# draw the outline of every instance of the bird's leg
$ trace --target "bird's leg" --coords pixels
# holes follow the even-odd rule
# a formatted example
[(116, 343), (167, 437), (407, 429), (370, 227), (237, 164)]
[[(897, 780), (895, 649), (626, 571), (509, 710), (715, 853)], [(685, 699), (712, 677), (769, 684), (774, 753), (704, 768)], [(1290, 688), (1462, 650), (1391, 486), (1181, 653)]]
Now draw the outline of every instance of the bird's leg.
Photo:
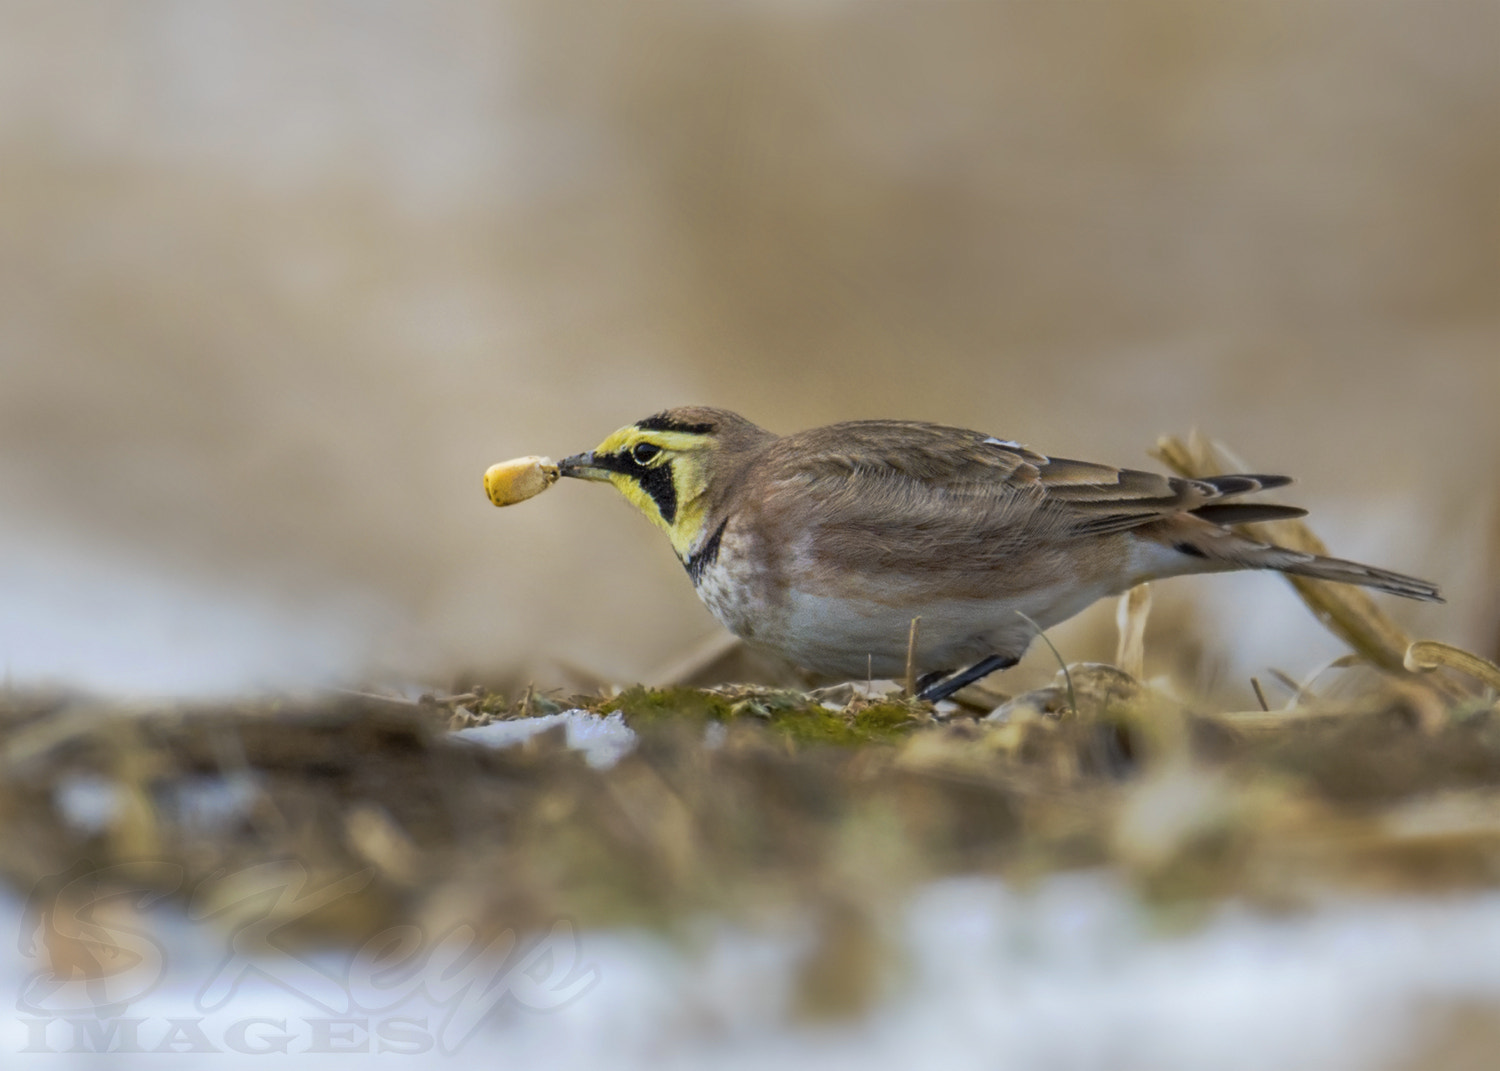
[[(1019, 661), (1019, 657), (995, 655), (986, 658), (967, 669), (928, 685), (919, 691), (917, 698), (929, 702), (937, 702), (950, 696), (964, 687), (994, 672), (1014, 666)], [(930, 674), (921, 678), (925, 682)]]
[(938, 669), (922, 675), (915, 681), (916, 694), (920, 695), (928, 688), (953, 672), (951, 669)]

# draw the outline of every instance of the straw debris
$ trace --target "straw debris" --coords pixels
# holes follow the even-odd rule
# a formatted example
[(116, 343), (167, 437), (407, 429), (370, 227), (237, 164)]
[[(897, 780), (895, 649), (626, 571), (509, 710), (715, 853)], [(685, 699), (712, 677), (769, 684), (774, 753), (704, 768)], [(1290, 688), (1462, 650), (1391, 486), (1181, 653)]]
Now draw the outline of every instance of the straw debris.
[[(808, 691), (747, 686), (630, 688), (576, 696), (473, 688), (414, 701), (368, 693), (132, 708), (59, 695), (0, 693), (0, 868), (15, 891), (33, 895), (82, 870), (176, 899), (219, 925), (234, 925), (239, 883), (270, 868), (328, 894), (327, 907), (288, 921), (301, 940), (358, 943), (384, 926), (408, 921), (439, 932), (462, 921), (481, 934), (544, 929), (563, 917), (580, 926), (645, 925), (685, 939), (705, 911), (752, 925), (798, 911), (824, 921), (804, 969), (799, 1013), (813, 1019), (854, 1015), (878, 993), (888, 970), (878, 927), (919, 883), (949, 874), (997, 874), (1019, 883), (1059, 869), (1110, 867), (1132, 882), (1146, 904), (1176, 920), (1227, 895), (1284, 909), (1332, 894), (1381, 890), (1446, 890), (1500, 885), (1500, 710), (1495, 666), (1464, 651), (1404, 636), (1360, 591), (1294, 580), (1308, 606), (1353, 648), (1343, 673), (1370, 670), (1367, 689), (1329, 701), (1298, 684), (1289, 710), (1212, 711), (1145, 677), (1148, 594), (1135, 592), (1121, 600), (1119, 665), (1066, 664), (1052, 685), (1001, 702), (936, 711), (893, 683)], [(621, 717), (636, 743), (613, 765), (593, 766), (568, 745), (564, 724), (507, 747), (484, 745), (454, 731), (567, 712), (574, 719)], [(1163, 440), (1161, 456), (1180, 471), (1202, 476), (1221, 467), (1211, 443)], [(1280, 522), (1274, 538), (1312, 549), (1319, 545), (1302, 524)]]

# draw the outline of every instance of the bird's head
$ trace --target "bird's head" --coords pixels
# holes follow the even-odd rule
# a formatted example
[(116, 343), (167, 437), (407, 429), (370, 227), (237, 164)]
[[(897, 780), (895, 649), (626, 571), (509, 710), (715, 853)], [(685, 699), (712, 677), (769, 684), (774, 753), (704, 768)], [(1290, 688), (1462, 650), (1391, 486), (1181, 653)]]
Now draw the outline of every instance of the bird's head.
[(703, 407), (684, 407), (663, 411), (615, 431), (592, 451), (565, 458), (558, 464), (562, 476), (612, 483), (633, 505), (667, 533), (679, 558), (686, 561), (699, 540), (713, 504), (757, 446), (775, 437), (730, 411)]

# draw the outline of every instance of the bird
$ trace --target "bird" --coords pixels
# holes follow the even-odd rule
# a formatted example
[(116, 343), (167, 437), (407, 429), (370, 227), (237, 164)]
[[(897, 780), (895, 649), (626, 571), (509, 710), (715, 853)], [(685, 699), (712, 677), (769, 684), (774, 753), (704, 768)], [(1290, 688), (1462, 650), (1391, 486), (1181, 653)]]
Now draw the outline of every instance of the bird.
[(809, 671), (844, 678), (916, 676), (918, 698), (934, 702), (1018, 661), (1039, 633), (1103, 599), (1142, 583), (1180, 575), (1259, 569), (1358, 585), (1418, 600), (1443, 601), (1435, 584), (1388, 570), (1261, 542), (1233, 531), (1231, 525), (1304, 516), (1303, 508), (1239, 499), (1287, 484), (1290, 477), (1247, 473), (1192, 479), (1049, 456), (1018, 442), (977, 431), (910, 420), (859, 420), (779, 436), (726, 409), (691, 406), (666, 409), (611, 433), (596, 448), (558, 461), (561, 477), (609, 483), (666, 534), (702, 602), (723, 625), (750, 645)]

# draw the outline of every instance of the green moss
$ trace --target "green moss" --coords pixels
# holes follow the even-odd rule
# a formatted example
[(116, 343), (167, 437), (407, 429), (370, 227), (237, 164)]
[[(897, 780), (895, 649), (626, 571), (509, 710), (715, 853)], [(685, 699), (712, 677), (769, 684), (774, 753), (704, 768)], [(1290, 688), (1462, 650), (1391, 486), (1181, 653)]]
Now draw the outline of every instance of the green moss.
[(890, 701), (835, 711), (816, 705), (805, 711), (773, 716), (771, 725), (801, 740), (850, 746), (873, 743), (893, 743), (903, 738), (922, 722), (917, 709), (904, 703)]
[(848, 746), (896, 742), (925, 721), (923, 706), (895, 699), (871, 703), (857, 701), (843, 708), (831, 709), (807, 693), (779, 690), (708, 690), (688, 688), (652, 689), (636, 685), (597, 707), (600, 714), (620, 712), (628, 723), (638, 728), (661, 722), (728, 722), (738, 719), (750, 719), (799, 742)]
[(650, 689), (638, 684), (599, 705), (598, 712), (604, 714), (620, 712), (631, 725), (643, 725), (662, 720), (707, 722), (711, 720), (724, 721), (734, 716), (732, 711), (733, 701), (727, 697), (709, 691), (687, 688)]

